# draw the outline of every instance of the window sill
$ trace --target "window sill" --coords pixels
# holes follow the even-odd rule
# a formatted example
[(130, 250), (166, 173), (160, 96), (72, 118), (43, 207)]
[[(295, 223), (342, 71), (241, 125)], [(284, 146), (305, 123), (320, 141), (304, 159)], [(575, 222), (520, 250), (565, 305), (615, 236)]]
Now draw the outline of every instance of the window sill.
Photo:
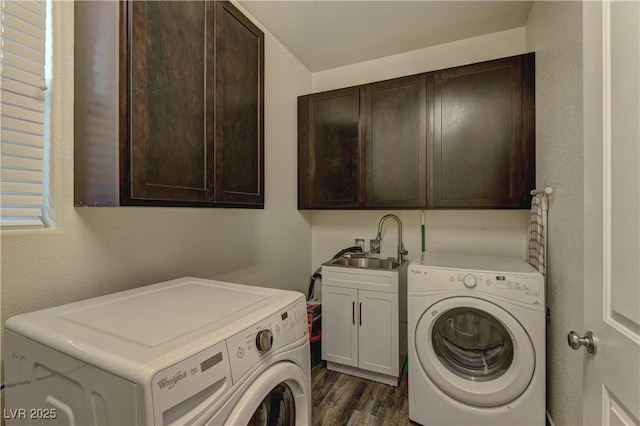
[(0, 229), (0, 234), (2, 237), (9, 236), (25, 236), (38, 235), (57, 234), (61, 233), (61, 229), (54, 227), (45, 227), (43, 228), (19, 228), (13, 229), (9, 228), (5, 229)]

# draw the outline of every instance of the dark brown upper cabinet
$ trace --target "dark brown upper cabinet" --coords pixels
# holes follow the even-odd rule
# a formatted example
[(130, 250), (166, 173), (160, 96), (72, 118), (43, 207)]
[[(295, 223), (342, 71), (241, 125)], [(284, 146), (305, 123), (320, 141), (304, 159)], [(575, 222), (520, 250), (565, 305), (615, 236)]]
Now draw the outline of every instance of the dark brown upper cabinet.
[(216, 164), (214, 201), (244, 205), (264, 206), (264, 121), (263, 117), (264, 93), (264, 34), (229, 2), (214, 1), (215, 9), (215, 126), (214, 144)]
[[(124, 2), (78, 2), (75, 11), (75, 97), (76, 205), (132, 205), (230, 207), (262, 208), (264, 204), (264, 34), (228, 1), (128, 1)], [(111, 129), (117, 127), (115, 121), (119, 121), (118, 135), (113, 135)], [(119, 39), (119, 54), (114, 54), (115, 41)]]
[(523, 55), (299, 97), (299, 175), (298, 198), (299, 209), (387, 208), (528, 208), (530, 204), (529, 190), (535, 186), (535, 136), (534, 53)]
[(429, 107), (434, 124), (429, 134), (430, 183), (431, 187), (430, 208), (528, 208), (530, 204), (529, 190), (535, 186), (535, 158), (534, 53), (523, 55), (438, 71), (428, 75), (429, 83), (434, 88), (429, 97)]
[(365, 199), (365, 207), (426, 207), (427, 188), (426, 153), (426, 79), (424, 75), (402, 78), (366, 85), (362, 89), (362, 99), (366, 164)]
[(351, 88), (298, 97), (298, 209), (355, 208), (360, 206), (361, 152), (359, 118), (360, 120), (360, 92), (358, 88)]
[(229, 205), (239, 207), (264, 207), (264, 159), (263, 122), (264, 34), (230, 3), (225, 1), (195, 1), (173, 2), (133, 1), (123, 4), (121, 60), (127, 67), (121, 67), (121, 94), (122, 100), (121, 139), (130, 158), (123, 158), (126, 167), (121, 176), (122, 204), (187, 205)]
[(381, 208), (426, 207), (426, 75), (422, 75), (299, 97), (299, 209)]
[(214, 4), (203, 2), (175, 2), (134, 1), (122, 4), (121, 61), (121, 141), (124, 145), (123, 162), (126, 166), (121, 175), (121, 189), (123, 193), (123, 204), (155, 204), (161, 201), (184, 202), (212, 202), (214, 177), (213, 134), (214, 89), (212, 75), (214, 53), (212, 44), (207, 42), (206, 34), (212, 34), (214, 26)]

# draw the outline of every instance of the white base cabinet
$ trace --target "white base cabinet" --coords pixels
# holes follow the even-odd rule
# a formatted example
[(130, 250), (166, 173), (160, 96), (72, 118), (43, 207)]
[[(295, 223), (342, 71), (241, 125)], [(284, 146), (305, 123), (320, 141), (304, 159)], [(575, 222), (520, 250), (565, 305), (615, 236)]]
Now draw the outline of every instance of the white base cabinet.
[(358, 297), (358, 290), (349, 288), (322, 285), (322, 323), (323, 337), (321, 341), (323, 359), (354, 367), (358, 367), (358, 326), (356, 322)]
[(322, 266), (322, 357), (327, 363), (327, 368), (333, 370), (397, 386), (406, 356), (406, 269), (408, 262), (404, 262), (397, 270), (378, 270), (333, 266)]

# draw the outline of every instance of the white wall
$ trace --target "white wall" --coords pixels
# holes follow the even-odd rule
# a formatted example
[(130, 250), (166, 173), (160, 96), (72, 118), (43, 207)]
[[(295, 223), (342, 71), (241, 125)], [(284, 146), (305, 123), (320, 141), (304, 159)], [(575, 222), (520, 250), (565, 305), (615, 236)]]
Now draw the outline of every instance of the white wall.
[(307, 292), (310, 251), (311, 228), (308, 214), (298, 213), (296, 204), (297, 96), (311, 91), (311, 74), (269, 33), (265, 31), (265, 174), (266, 206), (264, 210), (188, 208), (73, 208), (73, 201), (73, 47), (74, 21), (73, 2), (54, 2), (53, 10), (55, 50), (52, 113), (51, 188), (56, 228), (47, 230), (2, 232), (1, 284), (2, 324), (12, 315), (187, 275)]
[[(427, 210), (425, 214), (425, 245), (427, 250), (492, 255), (503, 255), (525, 257), (529, 216), (528, 211), (510, 210), (477, 211), (471, 210)], [(396, 214), (401, 220), (403, 225), (403, 242), (409, 253), (405, 258), (412, 259), (421, 253), (421, 219), (419, 210), (383, 211), (313, 211), (312, 242), (312, 256), (314, 269), (318, 267), (341, 249), (353, 245), (355, 237), (366, 239), (367, 243), (376, 236), (378, 224), (382, 216), (388, 213)], [(383, 226), (381, 252), (382, 256), (397, 257), (397, 223), (393, 220), (386, 220)]]
[[(355, 85), (493, 59), (526, 53), (525, 27), (426, 48), (313, 74), (313, 91), (316, 92)], [(488, 210), (465, 211), (457, 210), (437, 211), (425, 211), (426, 249), (470, 253), (526, 257), (527, 233), (529, 214), (527, 210)], [(375, 238), (379, 219), (389, 211), (314, 211), (312, 215), (312, 265), (314, 270), (342, 248), (353, 245), (353, 237)], [(415, 257), (421, 252), (420, 211), (392, 211), (403, 221), (403, 240), (409, 253), (408, 260)], [(385, 222), (382, 244), (382, 255), (396, 257), (397, 235), (395, 221)]]
[(312, 76), (313, 91), (317, 92), (356, 85), (447, 68), (462, 65), (521, 54), (525, 52), (525, 27), (517, 28), (416, 50), (315, 73)]
[(547, 336), (547, 355), (548, 411), (555, 425), (573, 425), (582, 423), (582, 354), (571, 350), (565, 341), (568, 330), (582, 330), (583, 314), (583, 237), (584, 215), (583, 177), (583, 104), (582, 19), (582, 3), (564, 2), (534, 2), (527, 24), (527, 48), (536, 51), (536, 129), (537, 186), (553, 186), (554, 192), (550, 198), (547, 290), (551, 316)]

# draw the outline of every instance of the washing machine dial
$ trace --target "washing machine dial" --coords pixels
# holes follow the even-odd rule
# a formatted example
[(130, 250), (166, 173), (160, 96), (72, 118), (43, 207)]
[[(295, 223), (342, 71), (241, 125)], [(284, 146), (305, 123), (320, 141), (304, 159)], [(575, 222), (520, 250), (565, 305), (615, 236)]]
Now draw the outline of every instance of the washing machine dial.
[(258, 332), (256, 336), (256, 342), (255, 342), (257, 350), (261, 353), (267, 352), (272, 348), (273, 340), (273, 334), (270, 329), (266, 329)]
[(476, 279), (473, 275), (469, 274), (468, 274), (463, 277), (463, 284), (468, 288), (472, 288), (476, 286)]

